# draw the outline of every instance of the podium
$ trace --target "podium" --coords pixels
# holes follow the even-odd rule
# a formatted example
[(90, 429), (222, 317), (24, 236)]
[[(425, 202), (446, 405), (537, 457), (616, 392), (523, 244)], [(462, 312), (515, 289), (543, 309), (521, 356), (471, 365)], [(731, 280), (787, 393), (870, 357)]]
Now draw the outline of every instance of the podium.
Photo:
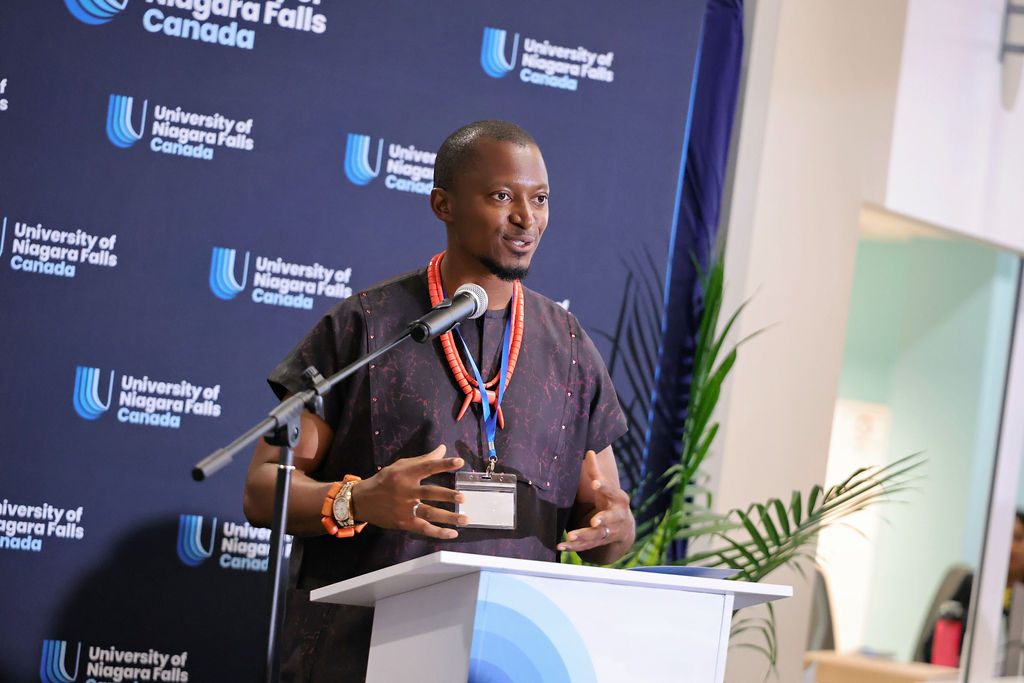
[(468, 681), (472, 683), (587, 683), (657, 681), (722, 682), (733, 610), (792, 595), (792, 587), (642, 571), (600, 568), (442, 551), (315, 590), (310, 595), (312, 601), (375, 607), (366, 683), (447, 683)]

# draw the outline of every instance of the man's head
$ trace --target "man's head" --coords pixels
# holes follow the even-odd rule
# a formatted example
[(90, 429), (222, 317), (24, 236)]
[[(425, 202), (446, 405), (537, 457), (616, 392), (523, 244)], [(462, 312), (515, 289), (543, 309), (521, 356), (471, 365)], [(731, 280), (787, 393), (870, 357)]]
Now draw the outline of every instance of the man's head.
[(452, 133), (441, 146), (435, 162), (435, 187), (431, 195), (431, 206), (438, 218), (446, 224), (448, 240), (448, 256), (468, 271), (485, 271), (506, 281), (525, 277), (548, 219), (548, 180), (543, 158), (533, 138), (518, 126), (504, 121), (489, 120), (470, 124)]
[(475, 122), (462, 127), (450, 134), (442, 144), (436, 156), (434, 168), (434, 187), (451, 190), (456, 175), (473, 161), (475, 153), (475, 143), (482, 138), (498, 142), (510, 142), (520, 146), (538, 146), (531, 135), (514, 123), (492, 119)]

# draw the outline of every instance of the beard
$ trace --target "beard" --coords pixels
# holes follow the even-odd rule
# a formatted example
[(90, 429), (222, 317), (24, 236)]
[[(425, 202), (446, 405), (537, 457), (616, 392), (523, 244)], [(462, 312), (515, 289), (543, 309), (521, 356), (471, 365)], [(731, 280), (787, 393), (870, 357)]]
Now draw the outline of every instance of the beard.
[(479, 261), (494, 275), (503, 281), (510, 282), (517, 280), (525, 279), (529, 272), (529, 266), (522, 267), (518, 266), (506, 267), (487, 257), (479, 257)]

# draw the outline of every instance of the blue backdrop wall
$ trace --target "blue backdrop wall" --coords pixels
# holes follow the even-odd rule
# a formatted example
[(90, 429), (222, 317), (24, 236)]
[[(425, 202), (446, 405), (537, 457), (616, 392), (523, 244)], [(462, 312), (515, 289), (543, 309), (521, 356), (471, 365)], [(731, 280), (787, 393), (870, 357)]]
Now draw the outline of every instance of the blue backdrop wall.
[[(4, 604), (0, 643), (0, 681), (252, 680), (263, 662), (267, 532), (249, 527), (241, 514), (242, 461), (198, 485), (189, 476), (191, 465), (253, 423), (274, 404), (263, 377), (322, 313), (339, 300), (385, 277), (421, 266), (444, 245), (444, 231), (427, 206), (433, 154), (448, 132), (469, 121), (496, 117), (518, 122), (539, 140), (552, 181), (551, 221), (528, 285), (571, 308), (610, 363), (635, 436), (645, 434), (656, 358), (628, 336), (649, 315), (659, 320), (676, 219), (693, 79), (706, 1), (652, 0), (640, 8), (616, 2), (522, 2), (507, 6), (451, 0), (340, 3), (336, 0), (13, 0), (0, 4), (0, 311), (2, 317), (4, 466), (0, 482), (0, 568)], [(635, 486), (642, 470), (643, 439), (619, 448), (623, 479)], [(690, 250), (686, 235), (676, 235), (675, 250)]]

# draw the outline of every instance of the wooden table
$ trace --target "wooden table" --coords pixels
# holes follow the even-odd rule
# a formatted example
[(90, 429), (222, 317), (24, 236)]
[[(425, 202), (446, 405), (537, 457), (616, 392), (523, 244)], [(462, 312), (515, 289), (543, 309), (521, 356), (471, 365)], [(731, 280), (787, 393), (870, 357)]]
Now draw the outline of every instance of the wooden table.
[(901, 662), (853, 653), (838, 653), (834, 651), (812, 651), (806, 653), (804, 659), (805, 669), (812, 664), (817, 664), (817, 670), (814, 679), (815, 683), (917, 683), (937, 681), (958, 681), (958, 669), (919, 662)]

